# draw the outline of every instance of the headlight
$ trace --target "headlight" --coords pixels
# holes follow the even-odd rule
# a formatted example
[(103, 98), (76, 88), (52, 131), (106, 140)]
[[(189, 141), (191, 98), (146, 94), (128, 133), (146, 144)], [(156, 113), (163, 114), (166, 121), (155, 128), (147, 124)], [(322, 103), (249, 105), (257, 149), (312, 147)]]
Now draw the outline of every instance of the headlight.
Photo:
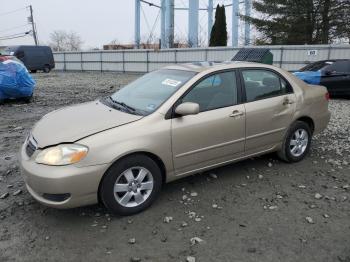
[(87, 154), (89, 149), (85, 146), (80, 145), (76, 144), (64, 144), (56, 146), (45, 149), (37, 155), (35, 162), (42, 164), (58, 166), (63, 165), (68, 165), (76, 163), (83, 159)]

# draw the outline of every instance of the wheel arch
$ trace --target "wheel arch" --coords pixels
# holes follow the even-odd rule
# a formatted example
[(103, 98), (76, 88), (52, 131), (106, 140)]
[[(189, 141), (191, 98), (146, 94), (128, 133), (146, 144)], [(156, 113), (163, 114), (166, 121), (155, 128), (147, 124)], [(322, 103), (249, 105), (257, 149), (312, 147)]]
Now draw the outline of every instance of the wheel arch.
[(98, 202), (101, 203), (100, 192), (101, 187), (103, 179), (104, 179), (106, 174), (111, 167), (118, 162), (126, 158), (136, 155), (143, 155), (147, 156), (153, 160), (157, 164), (161, 171), (162, 177), (162, 184), (165, 184), (166, 182), (166, 168), (164, 163), (162, 159), (158, 156), (156, 154), (145, 151), (136, 151), (138, 152), (134, 152), (121, 156), (122, 157), (116, 159), (112, 162), (108, 168), (104, 173), (99, 183), (97, 195), (98, 198)]
[(305, 122), (310, 128), (312, 133), (314, 132), (315, 128), (315, 123), (313, 119), (311, 117), (307, 116), (302, 116), (296, 119), (296, 121), (298, 121)]

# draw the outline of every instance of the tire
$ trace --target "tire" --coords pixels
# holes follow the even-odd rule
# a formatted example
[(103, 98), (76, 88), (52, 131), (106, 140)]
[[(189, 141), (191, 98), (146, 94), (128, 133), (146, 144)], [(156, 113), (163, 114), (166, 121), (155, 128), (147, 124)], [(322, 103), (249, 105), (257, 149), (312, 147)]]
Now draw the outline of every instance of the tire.
[(36, 73), (38, 71), (36, 70), (30, 70), (31, 73)]
[[(107, 171), (101, 183), (99, 192), (100, 198), (105, 206), (111, 213), (124, 216), (138, 213), (146, 209), (152, 204), (159, 194), (162, 186), (162, 175), (159, 166), (150, 157), (143, 155), (134, 155), (129, 157), (122, 159), (111, 166)], [(137, 180), (140, 174), (142, 179)], [(117, 183), (120, 186), (116, 186)], [(146, 188), (143, 191), (142, 188)]]
[[(305, 158), (308, 153), (310, 149), (312, 137), (312, 132), (310, 127), (307, 123), (300, 121), (295, 121), (290, 127), (284, 139), (283, 144), (281, 150), (277, 152), (280, 159), (289, 163), (298, 162)], [(306, 138), (307, 139), (303, 139), (303, 137)], [(296, 135), (299, 134), (299, 137)]]
[(45, 65), (43, 71), (45, 73), (49, 73), (50, 71), (51, 70), (49, 65)]

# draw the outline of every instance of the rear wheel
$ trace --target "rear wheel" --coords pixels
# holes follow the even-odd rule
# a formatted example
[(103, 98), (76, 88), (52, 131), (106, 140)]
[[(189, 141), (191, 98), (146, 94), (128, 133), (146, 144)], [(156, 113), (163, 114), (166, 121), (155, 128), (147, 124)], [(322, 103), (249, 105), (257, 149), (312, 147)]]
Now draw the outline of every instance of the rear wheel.
[(159, 194), (162, 183), (162, 177), (161, 172), (157, 164), (150, 158), (144, 155), (135, 155), (123, 159), (115, 163), (106, 173), (100, 188), (100, 198), (109, 211), (115, 214), (122, 215), (131, 215), (142, 211), (151, 205)]
[(43, 71), (45, 73), (49, 73), (50, 71), (51, 70), (49, 65), (45, 65)]
[(30, 70), (31, 73), (36, 73), (38, 71), (36, 70)]
[(311, 130), (308, 124), (304, 122), (300, 121), (296, 121), (296, 122), (292, 124), (288, 131), (283, 143), (281, 150), (277, 152), (279, 157), (283, 160), (287, 162), (297, 162), (302, 160), (306, 156), (310, 149), (312, 134)]

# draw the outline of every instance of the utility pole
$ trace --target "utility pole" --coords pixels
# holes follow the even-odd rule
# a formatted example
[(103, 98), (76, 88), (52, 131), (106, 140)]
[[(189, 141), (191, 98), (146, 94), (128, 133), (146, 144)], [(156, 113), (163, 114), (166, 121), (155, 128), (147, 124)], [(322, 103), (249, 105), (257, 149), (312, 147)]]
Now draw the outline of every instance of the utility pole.
[(232, 46), (234, 47), (238, 47), (239, 29), (239, 0), (232, 0), (232, 37)]
[(166, 37), (165, 35), (166, 41), (166, 47), (169, 48), (173, 48), (174, 44), (174, 0), (166, 0), (165, 17), (165, 31)]
[(161, 49), (166, 48), (167, 44), (166, 43), (166, 0), (161, 0)]
[[(245, 22), (245, 31), (244, 29), (245, 38), (244, 43), (245, 41), (245, 45), (250, 45), (250, 23), (247, 19)], [(246, 17), (250, 17), (251, 15), (251, 0), (245, 0), (245, 15)]]
[(29, 6), (30, 10), (30, 16), (28, 20), (29, 20), (29, 21), (32, 25), (33, 36), (35, 44), (36, 45), (38, 45), (37, 35), (36, 32), (34, 20), (33, 16), (33, 12), (32, 5)]
[(208, 0), (208, 45), (209, 47), (210, 41), (211, 32), (213, 25), (213, 0)]
[(199, 5), (199, 0), (190, 0), (189, 2), (188, 21), (188, 41), (189, 47), (198, 47), (198, 25)]
[(140, 47), (140, 17), (141, 11), (140, 13), (141, 7), (141, 1), (139, 0), (135, 0), (135, 25), (134, 33), (135, 31), (134, 42), (135, 48), (139, 49)]

